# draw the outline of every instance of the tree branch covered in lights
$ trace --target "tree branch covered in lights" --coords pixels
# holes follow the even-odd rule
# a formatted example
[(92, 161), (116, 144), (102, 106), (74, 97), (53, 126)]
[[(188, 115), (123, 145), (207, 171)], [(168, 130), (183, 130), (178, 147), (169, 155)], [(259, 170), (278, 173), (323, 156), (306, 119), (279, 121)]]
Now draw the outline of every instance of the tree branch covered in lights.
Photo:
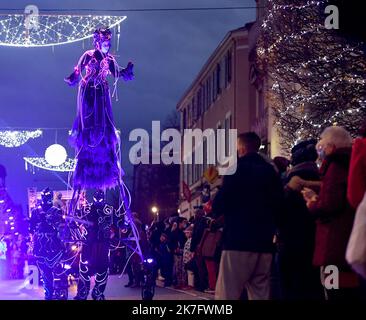
[(312, 137), (317, 138), (325, 127), (335, 124), (345, 127), (355, 136), (366, 116), (366, 58), (362, 48), (362, 44), (346, 39), (334, 30), (326, 29), (324, 23), (327, 16), (324, 12), (325, 7), (331, 3), (327, 1), (293, 0), (268, 0), (267, 12), (262, 23), (262, 28), (257, 47), (257, 67), (262, 75), (268, 77), (269, 89), (269, 104), (274, 114), (282, 145), (286, 151), (299, 140)]

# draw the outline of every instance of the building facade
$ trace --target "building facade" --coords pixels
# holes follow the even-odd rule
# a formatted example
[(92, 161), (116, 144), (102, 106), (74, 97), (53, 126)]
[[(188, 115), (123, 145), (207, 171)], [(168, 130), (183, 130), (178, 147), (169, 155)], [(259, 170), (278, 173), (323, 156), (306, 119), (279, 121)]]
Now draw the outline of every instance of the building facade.
[[(225, 129), (225, 134), (230, 129), (237, 129), (238, 134), (252, 129), (253, 120), (258, 112), (255, 105), (256, 91), (254, 85), (250, 83), (249, 40), (249, 33), (253, 24), (249, 23), (243, 27), (230, 31), (212, 54), (177, 105), (177, 109), (181, 114), (181, 133), (184, 134), (184, 129), (199, 129), (203, 131), (207, 129)], [(188, 218), (192, 216), (195, 208), (203, 204), (203, 192), (210, 191), (211, 197), (217, 192), (217, 188), (221, 183), (222, 178), (217, 175), (217, 168), (213, 165), (206, 164), (207, 143), (203, 143), (204, 162), (200, 164), (182, 164), (180, 170), (180, 214)], [(183, 150), (183, 154), (188, 150)]]

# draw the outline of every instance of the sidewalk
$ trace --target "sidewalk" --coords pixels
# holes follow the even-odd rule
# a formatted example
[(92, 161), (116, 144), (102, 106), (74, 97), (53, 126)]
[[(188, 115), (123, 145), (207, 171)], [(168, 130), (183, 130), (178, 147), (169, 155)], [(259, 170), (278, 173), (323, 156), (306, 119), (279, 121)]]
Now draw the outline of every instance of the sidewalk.
[(158, 279), (156, 281), (156, 286), (162, 288), (176, 292), (178, 292), (186, 294), (199, 299), (206, 300), (214, 300), (214, 293), (207, 293), (195, 290), (196, 289), (188, 289), (186, 290), (176, 289), (173, 287), (164, 287), (164, 282)]

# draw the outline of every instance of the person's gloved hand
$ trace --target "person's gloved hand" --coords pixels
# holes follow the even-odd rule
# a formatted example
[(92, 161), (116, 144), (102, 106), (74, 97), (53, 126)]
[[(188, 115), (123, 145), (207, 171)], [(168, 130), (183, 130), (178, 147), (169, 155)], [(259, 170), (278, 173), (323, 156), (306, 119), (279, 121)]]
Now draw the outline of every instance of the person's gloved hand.
[(127, 66), (122, 72), (122, 76), (125, 81), (133, 80), (134, 79), (134, 75), (133, 71), (134, 65), (132, 62), (129, 62)]
[(76, 86), (74, 85), (78, 84), (78, 80), (79, 80), (78, 76), (71, 75), (68, 77), (64, 78), (64, 81), (70, 86)]

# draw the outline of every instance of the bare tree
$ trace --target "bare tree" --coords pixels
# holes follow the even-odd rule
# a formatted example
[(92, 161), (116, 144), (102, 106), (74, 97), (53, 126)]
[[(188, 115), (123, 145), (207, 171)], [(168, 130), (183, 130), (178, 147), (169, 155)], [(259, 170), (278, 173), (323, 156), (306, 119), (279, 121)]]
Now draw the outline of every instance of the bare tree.
[(299, 140), (312, 137), (317, 138), (325, 127), (335, 124), (343, 126), (355, 135), (366, 115), (366, 62), (363, 50), (363, 43), (343, 37), (341, 33), (325, 27), (325, 8), (330, 2), (323, 0), (314, 1), (306, 0), (269, 0), (257, 46), (257, 67), (263, 77), (268, 78), (269, 88), (268, 98), (271, 109), (276, 119), (282, 146), (287, 150)]

